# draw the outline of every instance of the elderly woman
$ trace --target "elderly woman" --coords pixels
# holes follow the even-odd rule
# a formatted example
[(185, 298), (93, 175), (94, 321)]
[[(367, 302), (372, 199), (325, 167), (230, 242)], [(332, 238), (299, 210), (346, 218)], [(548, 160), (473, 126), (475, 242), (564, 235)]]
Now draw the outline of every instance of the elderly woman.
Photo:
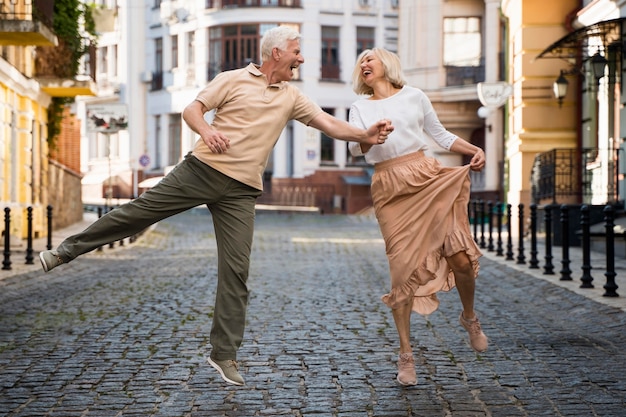
[[(449, 132), (442, 126), (430, 101), (422, 90), (406, 85), (397, 55), (380, 47), (361, 52), (353, 73), (353, 89), (357, 94), (367, 96), (354, 102), (350, 110), (350, 123), (362, 128), (384, 117), (391, 119), (395, 129), (384, 144), (376, 145), (349, 143), (351, 155), (363, 157), (375, 167), (371, 190), (376, 215), (385, 243), (391, 278), (391, 291), (381, 298), (392, 310), (400, 342), (397, 381), (403, 385), (415, 385), (417, 380), (410, 338), (410, 318), (412, 310), (424, 315), (432, 313), (438, 308), (437, 292), (457, 288), (462, 306), (459, 322), (468, 331), (471, 347), (478, 352), (486, 351), (488, 343), (474, 309), (475, 279), (478, 273), (481, 253), (471, 235), (467, 211), (470, 189), (469, 170), (481, 171), (486, 163), (483, 150)], [(437, 159), (427, 155), (427, 136), (449, 151), (471, 156), (469, 165), (457, 167), (443, 167)]]

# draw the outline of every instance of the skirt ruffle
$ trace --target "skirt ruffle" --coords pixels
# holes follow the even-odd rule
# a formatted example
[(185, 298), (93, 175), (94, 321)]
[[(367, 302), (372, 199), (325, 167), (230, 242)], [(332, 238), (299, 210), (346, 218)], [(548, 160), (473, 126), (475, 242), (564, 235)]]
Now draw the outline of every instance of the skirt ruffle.
[(482, 254), (471, 235), (467, 210), (470, 189), (469, 166), (455, 167), (443, 167), (436, 159), (427, 157), (420, 152), (393, 159), (377, 165), (372, 184), (372, 194), (375, 210), (385, 242), (391, 277), (391, 291), (382, 296), (382, 302), (394, 309), (412, 302), (413, 311), (425, 315), (434, 312), (439, 307), (438, 292), (451, 290), (456, 286), (455, 278), (445, 258), (464, 251), (469, 258), (476, 278), (480, 269), (478, 260)]

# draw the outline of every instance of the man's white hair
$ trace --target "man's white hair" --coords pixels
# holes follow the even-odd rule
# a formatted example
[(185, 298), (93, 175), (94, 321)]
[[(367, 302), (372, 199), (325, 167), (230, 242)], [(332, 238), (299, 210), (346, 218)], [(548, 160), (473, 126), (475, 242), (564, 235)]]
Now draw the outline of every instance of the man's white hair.
[(278, 26), (267, 31), (264, 35), (261, 42), (261, 57), (263, 61), (269, 60), (271, 56), (273, 48), (286, 49), (288, 40), (289, 41), (300, 39), (301, 36), (299, 32), (288, 26)]

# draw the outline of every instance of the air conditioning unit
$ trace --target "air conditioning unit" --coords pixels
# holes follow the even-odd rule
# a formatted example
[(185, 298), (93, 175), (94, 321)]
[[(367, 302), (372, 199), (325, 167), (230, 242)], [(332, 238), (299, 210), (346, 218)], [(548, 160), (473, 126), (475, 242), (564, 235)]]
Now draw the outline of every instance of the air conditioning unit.
[(153, 75), (152, 72), (148, 71), (144, 71), (143, 73), (142, 71), (140, 78), (142, 83), (151, 83), (153, 79)]

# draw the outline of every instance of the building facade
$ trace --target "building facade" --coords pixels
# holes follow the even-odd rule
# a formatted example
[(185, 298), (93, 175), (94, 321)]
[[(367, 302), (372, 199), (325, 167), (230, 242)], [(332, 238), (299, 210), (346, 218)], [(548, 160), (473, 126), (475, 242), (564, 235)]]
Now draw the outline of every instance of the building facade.
[[(472, 173), (472, 196), (476, 199), (502, 201), (504, 186), (504, 146), (503, 131), (504, 101), (508, 97), (506, 79), (502, 69), (502, 24), (499, 12), (500, 0), (422, 0), (414, 2), (400, 2), (399, 43), (399, 54), (409, 83), (424, 90), (431, 100), (443, 125), (458, 136), (484, 149), (486, 158), (486, 166), (482, 173)], [(448, 165), (459, 165), (469, 162), (469, 158), (450, 153), (433, 144), (435, 155)], [(503, 95), (498, 102), (481, 102), (480, 88)]]
[(602, 220), (602, 208), (608, 204), (623, 212), (624, 190), (624, 103), (621, 78), (623, 60), (625, 1), (597, 0), (547, 2), (528, 0), (502, 0), (501, 11), (507, 22), (507, 35), (504, 40), (509, 49), (506, 62), (507, 76), (514, 87), (514, 93), (510, 101), (506, 118), (507, 201), (514, 205), (535, 203), (541, 205), (586, 204), (601, 214), (591, 222)]
[[(146, 0), (141, 2), (100, 0), (101, 8), (114, 10), (114, 23), (99, 37), (97, 65), (98, 96), (81, 100), (81, 113), (86, 115), (89, 106), (122, 103), (128, 107), (128, 128), (114, 133), (93, 132), (85, 125), (82, 144), (83, 196), (87, 200), (106, 196), (107, 182), (115, 185), (112, 198), (137, 196), (150, 182), (143, 179), (162, 175), (191, 149), (198, 137), (182, 123), (181, 113), (203, 87), (219, 72), (243, 66), (250, 62), (260, 62), (260, 40), (265, 31), (277, 25), (291, 25), (302, 34), (301, 44), (305, 61), (292, 81), (326, 111), (347, 121), (349, 106), (358, 97), (352, 92), (351, 74), (357, 56), (363, 49), (380, 45), (397, 52), (398, 2), (391, 0), (274, 0), (270, 1), (194, 0)], [(327, 137), (320, 132), (292, 121), (284, 130), (268, 163), (263, 201), (303, 205), (316, 205), (335, 212), (354, 212), (370, 204), (362, 195), (369, 182), (367, 167), (362, 159), (351, 158), (347, 150), (347, 144)], [(346, 198), (360, 193), (362, 197)]]

